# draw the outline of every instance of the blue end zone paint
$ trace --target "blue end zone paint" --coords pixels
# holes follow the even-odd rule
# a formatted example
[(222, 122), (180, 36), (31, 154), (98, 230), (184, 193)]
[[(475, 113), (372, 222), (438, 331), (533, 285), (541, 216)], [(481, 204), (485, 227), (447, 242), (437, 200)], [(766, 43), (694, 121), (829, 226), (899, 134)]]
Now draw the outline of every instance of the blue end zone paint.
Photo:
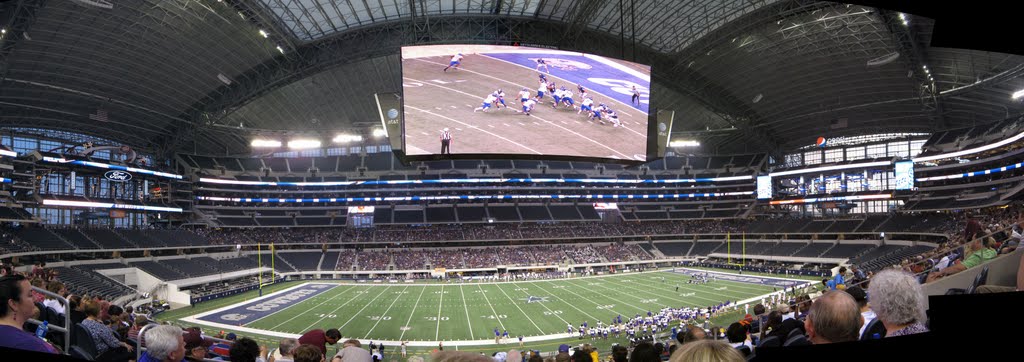
[(310, 284), (278, 295), (271, 298), (254, 301), (237, 306), (233, 308), (221, 311), (204, 316), (196, 319), (210, 322), (237, 325), (251, 323), (330, 290), (338, 285), (326, 284)]
[(778, 287), (791, 287), (795, 285), (801, 285), (811, 283), (811, 281), (798, 281), (755, 276), (742, 276), (738, 275), (721, 273), (710, 271), (698, 271), (692, 270), (678, 269), (674, 271), (666, 271), (679, 274), (690, 275), (709, 273), (707, 274), (713, 276), (718, 280), (764, 285)]
[[(564, 86), (573, 91), (575, 100), (580, 98), (575, 84), (580, 84), (589, 89), (627, 104), (631, 104), (631, 91), (630, 84), (636, 84), (638, 89), (641, 93), (641, 105), (639, 109), (645, 113), (649, 113), (649, 96), (650, 82), (581, 55), (555, 54), (486, 53), (482, 55), (524, 66), (530, 69), (536, 69), (537, 65), (536, 58), (544, 58), (550, 70), (550, 75), (569, 81), (573, 84), (559, 84), (555, 81), (558, 87)], [(618, 92), (615, 88), (628, 90), (626, 94)], [(536, 85), (537, 79), (530, 79), (530, 85)], [(589, 66), (591, 69), (582, 69), (579, 65)], [(634, 105), (625, 110), (638, 108)], [(611, 109), (622, 109), (616, 105)]]

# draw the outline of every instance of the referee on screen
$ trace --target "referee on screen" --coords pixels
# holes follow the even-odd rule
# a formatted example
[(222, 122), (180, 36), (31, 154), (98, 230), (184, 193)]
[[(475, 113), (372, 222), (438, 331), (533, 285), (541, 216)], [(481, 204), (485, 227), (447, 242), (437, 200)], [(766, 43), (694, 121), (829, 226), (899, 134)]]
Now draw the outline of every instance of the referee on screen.
[(442, 132), (440, 137), (441, 145), (441, 154), (450, 154), (450, 146), (452, 138), (448, 128), (444, 128)]

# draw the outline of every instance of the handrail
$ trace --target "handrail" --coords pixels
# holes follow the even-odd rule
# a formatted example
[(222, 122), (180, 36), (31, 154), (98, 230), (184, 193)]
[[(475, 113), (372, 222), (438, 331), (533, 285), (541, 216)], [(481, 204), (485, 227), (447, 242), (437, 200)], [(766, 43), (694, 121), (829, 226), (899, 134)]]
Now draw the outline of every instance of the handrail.
[[(70, 319), (70, 303), (66, 298), (41, 288), (35, 287), (31, 288), (38, 293), (51, 297), (61, 302), (65, 307), (65, 312), (62, 314), (64, 318), (64, 327), (48, 325), (48, 329), (52, 329), (65, 335), (63, 353), (68, 353), (70, 347), (71, 333), (72, 329)], [(38, 325), (42, 324), (41, 321), (34, 319), (28, 319), (27, 322)], [(44, 311), (40, 311), (41, 314)]]
[(151, 322), (139, 330), (137, 337), (137, 344), (135, 349), (136, 351), (136, 361), (142, 360), (141, 359), (142, 352), (145, 348), (142, 342), (145, 331), (153, 327), (160, 325), (159, 323), (155, 323), (155, 321)]

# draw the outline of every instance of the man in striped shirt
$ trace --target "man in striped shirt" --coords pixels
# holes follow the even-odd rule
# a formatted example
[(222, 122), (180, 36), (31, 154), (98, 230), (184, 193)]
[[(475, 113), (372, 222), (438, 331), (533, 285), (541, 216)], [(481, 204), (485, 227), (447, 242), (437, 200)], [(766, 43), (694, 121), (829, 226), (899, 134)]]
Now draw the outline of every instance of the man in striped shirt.
[(444, 128), (443, 132), (442, 132), (440, 137), (441, 145), (441, 154), (450, 154), (450, 147), (452, 138), (448, 128)]

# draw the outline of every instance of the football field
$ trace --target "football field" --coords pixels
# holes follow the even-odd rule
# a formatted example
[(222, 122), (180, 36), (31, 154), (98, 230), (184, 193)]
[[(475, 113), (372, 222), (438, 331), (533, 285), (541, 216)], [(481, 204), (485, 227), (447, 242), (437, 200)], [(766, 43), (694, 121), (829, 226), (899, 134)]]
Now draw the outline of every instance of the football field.
[(485, 283), (476, 282), (426, 283), (341, 283), (310, 281), (261, 297), (240, 302), (181, 319), (188, 323), (272, 337), (294, 336), (311, 329), (338, 328), (344, 337), (377, 342), (383, 341), (392, 346), (407, 340), (410, 346), (436, 346), (438, 341), (445, 341), (445, 346), (467, 346), (494, 345), (494, 328), (509, 332), (511, 344), (521, 334), (527, 342), (548, 341), (567, 338), (567, 325), (606, 323), (619, 314), (626, 318), (649, 311), (656, 313), (664, 307), (706, 307), (728, 301), (734, 302), (757, 298), (785, 286), (804, 284), (801, 280), (713, 272), (717, 279), (705, 285), (688, 284), (690, 270), (681, 269), (652, 272), (541, 281)]

